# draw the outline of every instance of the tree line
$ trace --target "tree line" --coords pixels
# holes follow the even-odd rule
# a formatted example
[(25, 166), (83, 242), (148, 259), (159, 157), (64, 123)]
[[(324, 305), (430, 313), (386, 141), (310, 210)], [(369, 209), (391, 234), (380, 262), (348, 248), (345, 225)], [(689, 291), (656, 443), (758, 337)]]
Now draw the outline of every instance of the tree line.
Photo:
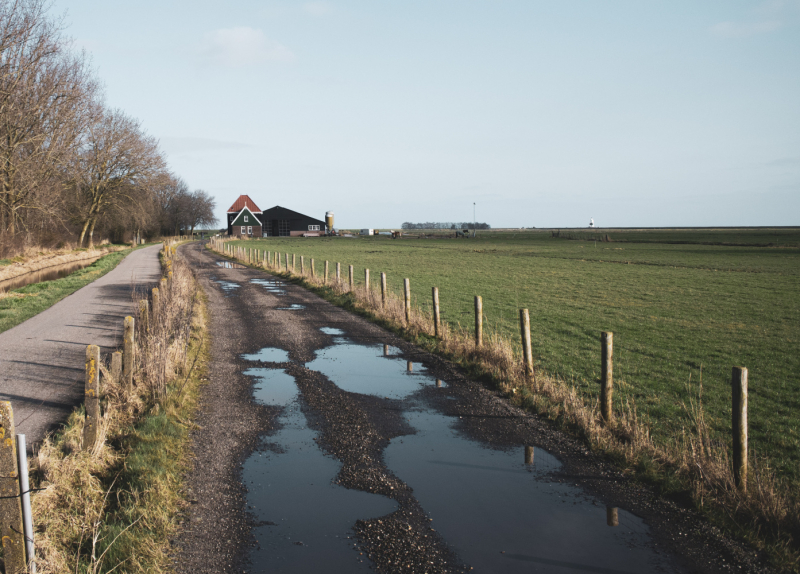
[(48, 15), (48, 0), (0, 0), (0, 251), (7, 253), (29, 244), (46, 246), (75, 241), (79, 246), (92, 245), (101, 238), (115, 241), (179, 233), (215, 223), (213, 198), (202, 190), (191, 191), (185, 182), (169, 171), (157, 140), (145, 132), (140, 121), (105, 104), (103, 92), (85, 52), (74, 51), (62, 20)]
[(448, 229), (452, 230), (465, 229), (472, 229), (483, 230), (491, 228), (490, 224), (478, 222), (463, 222), (459, 223), (455, 222), (434, 222), (416, 223), (406, 222), (402, 224), (401, 229), (405, 230), (426, 229)]

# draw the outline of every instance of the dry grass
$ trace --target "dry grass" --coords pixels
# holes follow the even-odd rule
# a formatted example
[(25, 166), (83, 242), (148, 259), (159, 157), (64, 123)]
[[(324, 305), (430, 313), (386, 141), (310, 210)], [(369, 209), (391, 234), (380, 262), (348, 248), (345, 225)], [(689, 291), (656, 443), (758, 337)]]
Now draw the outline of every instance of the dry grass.
[(137, 321), (137, 343), (133, 390), (127, 389), (123, 381), (114, 380), (105, 365), (101, 370), (102, 411), (101, 440), (90, 450), (83, 450), (84, 411), (75, 411), (60, 434), (48, 437), (31, 461), (31, 471), (37, 488), (44, 489), (32, 495), (38, 571), (43, 573), (84, 572), (168, 572), (168, 542), (177, 527), (173, 519), (182, 506), (181, 477), (187, 466), (188, 432), (199, 386), (197, 360), (206, 350), (204, 317), (194, 278), (186, 265), (171, 255), (162, 259), (165, 275), (172, 271), (173, 279), (167, 289), (160, 289), (160, 303), (148, 318), (149, 328), (145, 328), (142, 318)]
[(482, 379), (491, 381), (513, 403), (547, 417), (560, 426), (578, 435), (593, 449), (604, 453), (617, 462), (630, 474), (654, 483), (667, 493), (679, 491), (690, 495), (696, 506), (714, 521), (759, 548), (767, 550), (778, 567), (800, 572), (800, 498), (751, 449), (747, 492), (736, 489), (726, 445), (711, 439), (712, 433), (703, 409), (702, 382), (687, 385), (691, 398), (684, 407), (692, 424), (684, 430), (679, 440), (670, 445), (657, 444), (652, 438), (650, 430), (638, 416), (632, 400), (623, 401), (624, 407), (611, 424), (603, 423), (597, 402), (589, 402), (567, 381), (539, 371), (530, 379), (525, 374), (522, 356), (515, 351), (511, 341), (486, 327), (482, 347), (476, 347), (472, 331), (441, 324), (439, 338), (435, 338), (432, 314), (412, 306), (409, 322), (405, 317), (403, 297), (389, 292), (383, 302), (379, 288), (366, 291), (363, 285), (351, 290), (344, 265), (342, 281), (299, 273), (299, 267), (294, 271), (274, 268), (266, 263), (262, 266), (274, 273), (299, 281), (336, 303), (366, 314), (413, 341), (460, 364)]

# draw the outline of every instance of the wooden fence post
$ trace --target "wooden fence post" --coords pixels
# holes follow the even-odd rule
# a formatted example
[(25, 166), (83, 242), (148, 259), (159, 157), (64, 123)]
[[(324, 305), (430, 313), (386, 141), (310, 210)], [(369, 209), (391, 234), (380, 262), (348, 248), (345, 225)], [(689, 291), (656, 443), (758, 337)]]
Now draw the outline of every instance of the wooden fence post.
[(353, 265), (349, 265), (349, 281), (350, 291), (353, 291), (354, 287), (354, 270)]
[(601, 394), (600, 398), (601, 416), (606, 423), (611, 423), (613, 420), (613, 403), (612, 399), (613, 391), (613, 332), (602, 332), (601, 337)]
[(481, 347), (483, 338), (483, 321), (482, 298), (481, 296), (475, 296), (474, 301), (475, 323), (475, 343), (476, 347)]
[(534, 447), (532, 446), (525, 446), (525, 464), (528, 465), (532, 465), (534, 462)]
[(127, 316), (124, 321), (123, 354), (123, 378), (126, 389), (130, 392), (133, 388), (134, 352), (134, 320), (132, 316)]
[(369, 295), (370, 289), (370, 271), (369, 269), (365, 269), (365, 292), (368, 296)]
[(733, 442), (733, 461), (734, 481), (737, 488), (744, 494), (747, 490), (748, 456), (748, 423), (747, 419), (748, 401), (748, 370), (743, 367), (734, 367), (732, 371), (732, 420)]
[(293, 273), (296, 269), (296, 254), (293, 253), (292, 256), (292, 271)]
[(336, 262), (336, 267), (335, 276), (336, 282), (338, 285), (341, 281), (341, 266), (340, 262)]
[(289, 254), (287, 253), (285, 253), (285, 267), (287, 274), (289, 271)]
[(311, 275), (312, 277), (316, 277), (315, 272), (315, 263), (313, 258), (311, 258), (310, 261)]
[(329, 262), (327, 259), (324, 264), (324, 284), (328, 283), (329, 266)]
[(386, 302), (387, 292), (387, 281), (385, 272), (381, 272), (380, 280), (381, 284), (381, 304), (383, 308)]
[(160, 305), (160, 295), (158, 287), (152, 289), (153, 316), (154, 322), (156, 317), (159, 313)]
[(304, 276), (305, 274), (304, 257), (302, 254), (300, 257), (300, 272), (301, 276)]
[(523, 357), (525, 376), (530, 378), (533, 374), (533, 366), (530, 331), (530, 321), (528, 309), (520, 309), (520, 319), (521, 339), (523, 351)]
[(23, 574), (27, 571), (25, 555), (22, 512), (13, 413), (11, 402), (7, 401), (0, 401), (0, 533), (4, 555), (5, 572), (12, 574)]
[(142, 329), (142, 333), (146, 333), (149, 327), (149, 304), (146, 299), (142, 299), (139, 303), (139, 313), (140, 325)]
[(99, 346), (93, 345), (88, 345), (86, 350), (85, 369), (85, 420), (83, 432), (83, 451), (92, 451), (97, 441), (100, 421), (99, 384), (100, 362), (100, 350)]
[(111, 361), (110, 374), (111, 378), (115, 384), (119, 384), (121, 382), (122, 366), (122, 353), (118, 352), (113, 352)]
[(411, 310), (410, 279), (405, 277), (404, 282), (404, 300), (405, 316), (406, 324), (409, 325), (410, 324)]
[(440, 331), (440, 315), (439, 296), (439, 292), (438, 287), (432, 287), (433, 310), (434, 332), (436, 338), (439, 338), (441, 334)]

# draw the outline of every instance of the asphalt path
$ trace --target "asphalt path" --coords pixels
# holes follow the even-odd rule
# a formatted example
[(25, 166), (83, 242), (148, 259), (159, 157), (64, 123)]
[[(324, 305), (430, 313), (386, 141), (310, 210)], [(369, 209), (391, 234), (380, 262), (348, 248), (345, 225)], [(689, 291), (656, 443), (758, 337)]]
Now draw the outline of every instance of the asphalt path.
[(50, 308), (0, 335), (0, 400), (11, 401), (14, 412), (16, 432), (25, 435), (30, 448), (41, 442), (49, 431), (57, 429), (67, 418), (74, 408), (83, 402), (84, 370), (86, 347), (91, 344), (99, 345), (103, 357), (117, 349), (121, 342), (124, 318), (134, 312), (135, 294), (147, 291), (160, 280), (160, 267), (158, 256), (160, 245), (132, 251), (117, 267), (102, 277), (65, 298)]

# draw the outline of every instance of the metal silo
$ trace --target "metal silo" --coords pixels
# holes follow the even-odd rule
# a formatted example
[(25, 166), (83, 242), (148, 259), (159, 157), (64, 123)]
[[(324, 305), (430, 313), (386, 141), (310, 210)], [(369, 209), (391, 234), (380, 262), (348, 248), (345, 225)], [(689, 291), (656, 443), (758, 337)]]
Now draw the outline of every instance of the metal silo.
[(334, 214), (332, 211), (328, 211), (325, 215), (325, 220), (327, 228), (327, 230), (329, 233), (333, 231), (334, 227)]

